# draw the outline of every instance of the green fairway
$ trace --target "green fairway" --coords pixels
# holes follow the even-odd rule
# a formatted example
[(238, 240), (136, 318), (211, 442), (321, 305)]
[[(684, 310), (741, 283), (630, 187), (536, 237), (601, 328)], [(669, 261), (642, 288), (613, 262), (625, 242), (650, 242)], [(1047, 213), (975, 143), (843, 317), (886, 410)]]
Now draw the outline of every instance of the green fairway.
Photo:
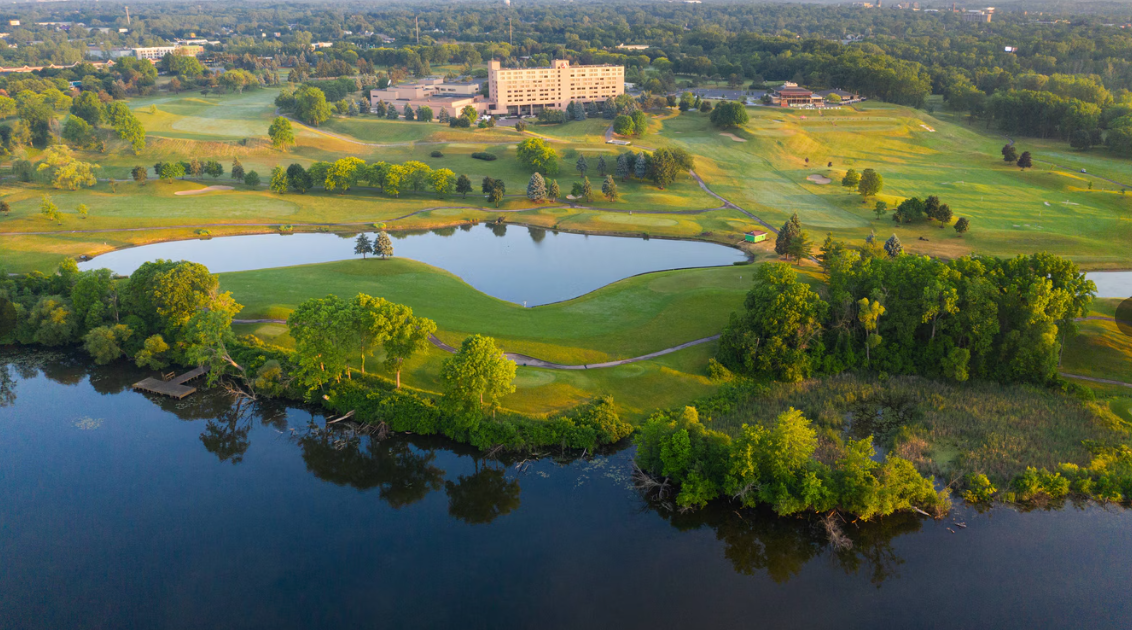
[[(639, 356), (721, 332), (731, 312), (740, 306), (750, 281), (751, 268), (742, 266), (655, 273), (626, 279), (570, 301), (528, 309), (482, 294), (451, 274), (414, 261), (396, 258), (388, 260), (349, 261), (258, 271), (221, 274), (221, 286), (245, 306), (241, 319), (284, 319), (301, 300), (333, 294), (345, 297), (366, 293), (413, 306), (414, 312), (437, 321), (439, 338), (454, 346), (467, 334), (478, 333), (495, 337), (506, 350), (565, 364), (582, 364)], [(520, 369), (519, 391), (506, 401), (509, 408), (541, 413), (565, 408), (598, 393), (612, 393), (628, 413), (638, 414), (658, 406), (685, 403), (714, 389), (705, 376), (707, 359), (714, 354), (714, 344), (705, 344), (650, 361), (599, 370), (579, 371)], [(439, 363), (445, 355), (436, 349), (406, 368), (409, 384), (436, 392)], [(243, 330), (287, 346), (289, 341), (282, 326), (254, 325)]]
[[(697, 170), (715, 191), (777, 225), (797, 211), (804, 227), (816, 235), (831, 231), (838, 237), (856, 241), (875, 229), (879, 235), (899, 234), (907, 251), (949, 256), (973, 252), (1002, 255), (1046, 251), (1071, 258), (1090, 268), (1132, 266), (1132, 249), (1113, 245), (1132, 242), (1132, 198), (1120, 194), (1118, 187), (1070, 170), (1052, 170), (1035, 147), (1035, 168), (1024, 172), (1003, 163), (998, 153), (1005, 141), (992, 133), (936, 118), (918, 110), (879, 103), (865, 103), (856, 111), (846, 108), (825, 113), (774, 108), (748, 108), (752, 121), (735, 134), (746, 142), (736, 142), (708, 124), (706, 115), (690, 113), (663, 122), (662, 140), (688, 149), (698, 155)], [(887, 217), (877, 220), (872, 213), (873, 201), (862, 205), (860, 197), (838, 185), (847, 168), (875, 168), (886, 180), (881, 198), (893, 206), (905, 197), (938, 195), (957, 215), (971, 219), (971, 232), (962, 237), (931, 222), (897, 226)], [(1132, 180), (1132, 162), (1093, 155), (1070, 155), (1065, 145), (1050, 142), (1038, 146), (1060, 148), (1049, 160), (1093, 169), (1118, 179)], [(826, 186), (810, 182), (806, 177), (817, 174), (834, 180)]]

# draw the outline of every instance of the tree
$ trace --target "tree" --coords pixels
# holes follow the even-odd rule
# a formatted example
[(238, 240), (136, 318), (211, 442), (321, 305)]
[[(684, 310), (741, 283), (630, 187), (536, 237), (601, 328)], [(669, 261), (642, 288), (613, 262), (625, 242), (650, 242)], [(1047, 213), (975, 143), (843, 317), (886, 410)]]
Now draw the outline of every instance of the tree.
[(148, 170), (145, 166), (137, 165), (132, 169), (131, 174), (135, 182), (139, 183), (143, 183), (147, 180), (148, 176)]
[(547, 195), (546, 188), (546, 184), (544, 178), (537, 172), (532, 174), (527, 187), (527, 196), (530, 201), (538, 203), (545, 200)]
[(301, 164), (293, 163), (288, 167), (286, 172), (288, 185), (291, 188), (302, 194), (308, 191), (312, 184), (311, 179), (307, 171), (303, 168)]
[(0, 200), (0, 214), (3, 214), (6, 218), (10, 213), (11, 209), (9, 204), (5, 201)]
[(224, 169), (221, 163), (213, 158), (206, 161), (204, 168), (204, 173), (214, 178), (218, 178), (224, 174)]
[(605, 177), (608, 173), (608, 167), (604, 155), (600, 155), (598, 161), (598, 171), (600, 176)]
[(647, 163), (647, 175), (661, 190), (674, 181), (680, 169), (680, 165), (677, 159), (669, 149), (665, 148), (661, 148), (653, 153)]
[(399, 116), (396, 106), (390, 103), (386, 109), (385, 117), (389, 120), (398, 120)]
[(258, 187), (260, 183), (260, 177), (256, 171), (252, 170), (252, 171), (247, 172), (244, 178), (244, 184), (250, 187)]
[(699, 105), (699, 110), (703, 113), (711, 112), (713, 108), (711, 102), (704, 98)]
[(38, 167), (37, 171), (48, 171), (53, 187), (65, 190), (77, 190), (82, 187), (95, 185), (97, 181), (93, 171), (100, 167), (94, 164), (82, 162), (73, 157), (69, 148), (63, 145), (55, 145), (50, 147)]
[(614, 133), (623, 136), (632, 136), (635, 132), (635, 126), (632, 117), (623, 114), (618, 116), (614, 119), (613, 126)]
[(1018, 161), (1018, 154), (1014, 144), (1007, 144), (1001, 150), (1005, 162), (1013, 164)]
[(479, 116), (479, 114), (474, 106), (470, 105), (466, 105), (461, 109), (460, 117), (468, 121), (469, 124), (475, 121)]
[(89, 207), (85, 204), (80, 204), (77, 208), (77, 213), (80, 217), (84, 219), (88, 217), (89, 211)]
[(125, 354), (122, 347), (132, 335), (132, 330), (126, 325), (119, 324), (112, 326), (101, 326), (90, 330), (83, 338), (83, 347), (92, 357), (97, 365), (105, 365), (119, 358)]
[(457, 180), (456, 185), (456, 192), (461, 193), (465, 199), (468, 192), (472, 192), (473, 188), (470, 180), (467, 175), (461, 174)]
[(858, 192), (864, 197), (874, 196), (880, 193), (883, 189), (884, 184), (882, 176), (874, 170), (870, 169), (865, 169), (861, 176), (861, 179), (858, 185)]
[(965, 234), (969, 229), (970, 221), (965, 217), (961, 217), (954, 223), (954, 228), (957, 233), (961, 235)]
[(578, 172), (580, 177), (585, 177), (586, 173), (588, 170), (588, 163), (584, 155), (580, 155), (576, 163), (575, 168)]
[(860, 183), (861, 177), (859, 173), (853, 169), (849, 169), (846, 173), (842, 180), (842, 186), (848, 188), (853, 189), (857, 188), (858, 184)]
[(497, 409), (502, 397), (515, 391), (513, 383), (516, 371), (516, 364), (505, 356), (492, 338), (479, 335), (472, 335), (464, 339), (459, 350), (451, 357), (445, 360), (440, 375), (447, 405), (473, 427), (481, 413)]
[(497, 208), (500, 206), (504, 198), (504, 188), (496, 186), (492, 188), (488, 193), (488, 200), (493, 203), (494, 203)]
[(686, 112), (693, 108), (694, 104), (694, 96), (689, 92), (685, 91), (680, 96), (678, 104), (678, 108), (680, 112)]
[(903, 247), (898, 237), (894, 234), (884, 242), (884, 249), (887, 255), (891, 258), (895, 258), (903, 254)]
[(352, 337), (355, 320), (352, 304), (334, 295), (304, 300), (290, 315), (287, 322), (288, 330), (295, 342), (296, 375), (299, 381), (313, 391), (332, 380), (338, 380), (347, 370), (347, 361), (353, 350), (352, 344), (344, 342)]
[(365, 167), (365, 162), (358, 158), (351, 156), (334, 161), (328, 170), (323, 184), (327, 191), (338, 190), (343, 194), (358, 183), (360, 169)]
[(710, 121), (714, 126), (724, 128), (738, 127), (746, 124), (749, 120), (749, 116), (743, 103), (737, 102), (724, 102), (715, 107), (710, 114)]
[(627, 153), (620, 153), (616, 159), (615, 170), (616, 175), (624, 182), (629, 175), (630, 171), (628, 161)]
[(427, 350), (437, 325), (432, 320), (421, 317), (414, 317), (411, 307), (398, 304), (388, 303), (385, 314), (387, 325), (383, 346), (385, 354), (385, 369), (395, 371), (396, 387), (401, 388), (401, 371), (404, 363), (415, 354)]
[(374, 248), (368, 236), (363, 232), (358, 235), (355, 241), (354, 255), (362, 254), (364, 260), (367, 254), (374, 253)]
[(878, 200), (875, 205), (874, 210), (875, 215), (878, 220), (888, 212), (888, 203), (882, 200)]
[(790, 252), (790, 243), (802, 233), (800, 222), (798, 215), (794, 213), (791, 218), (786, 221), (777, 236), (775, 246), (775, 253), (781, 256), (788, 256)]
[(245, 172), (243, 165), (240, 162), (238, 158), (234, 158), (230, 171), (232, 179), (242, 182), (244, 180)]
[(719, 361), (733, 371), (747, 375), (762, 374), (785, 382), (795, 382), (810, 376), (824, 351), (821, 339), (823, 321), (828, 307), (806, 283), (798, 281), (796, 272), (785, 263), (760, 264), (755, 270), (754, 285), (745, 300), (745, 311), (733, 315), (720, 340)]
[(1032, 157), (1030, 151), (1026, 151), (1021, 154), (1018, 160), (1017, 164), (1022, 170), (1032, 167)]
[(377, 236), (374, 241), (373, 254), (381, 256), (383, 260), (394, 255), (394, 249), (389, 235), (383, 230)]
[(642, 152), (635, 155), (634, 166), (634, 176), (639, 180), (643, 181), (647, 176), (649, 172), (649, 166), (650, 158), (646, 153)]
[(556, 175), (558, 170), (558, 157), (556, 152), (550, 147), (546, 141), (540, 138), (527, 138), (518, 145), (517, 154), (520, 163), (545, 176)]
[(550, 179), (548, 185), (547, 196), (552, 200), (557, 200), (560, 196), (560, 190), (559, 185), (555, 179)]
[(801, 231), (798, 235), (790, 240), (787, 252), (789, 256), (793, 256), (796, 263), (800, 263), (803, 258), (807, 258), (811, 255), (813, 244), (809, 237), (807, 232)]
[(63, 126), (62, 135), (63, 139), (77, 149), (98, 149), (101, 143), (94, 131), (93, 127), (77, 116), (69, 116)]
[(952, 221), (953, 213), (948, 204), (940, 204), (936, 210), (934, 218), (940, 222), (940, 229), (942, 229)]
[(185, 172), (184, 165), (179, 162), (160, 163), (159, 176), (161, 180), (167, 183), (178, 177), (184, 176)]
[(442, 198), (447, 195), (452, 193), (455, 185), (456, 179), (454, 172), (447, 168), (443, 168), (431, 172), (429, 175), (434, 191)]
[(418, 121), (423, 122), (431, 122), (433, 119), (433, 112), (430, 106), (420, 106), (417, 111), (416, 117)]
[(413, 109), (409, 104), (405, 104), (402, 112), (403, 118), (407, 121), (411, 121), (415, 120), (415, 113)]
[(273, 147), (280, 150), (285, 150), (287, 147), (295, 144), (295, 140), (293, 128), (291, 122), (287, 119), (281, 116), (276, 116), (272, 122), (268, 131)]
[(170, 349), (168, 345), (160, 334), (153, 334), (144, 341), (142, 348), (134, 356), (135, 364), (139, 367), (147, 368), (158, 370), (166, 367), (167, 361), (164, 354)]
[(70, 110), (73, 115), (83, 120), (89, 125), (94, 128), (98, 128), (106, 117), (106, 108), (95, 92), (91, 91), (85, 91), (73, 100)]
[(284, 194), (287, 192), (289, 184), (286, 173), (282, 167), (278, 165), (273, 168), (271, 178), (269, 184), (269, 189), (273, 192), (279, 194)]
[(296, 114), (301, 120), (313, 126), (318, 126), (329, 119), (332, 113), (324, 92), (320, 89), (312, 86), (303, 86), (294, 94)]
[(871, 349), (876, 348), (880, 344), (882, 339), (880, 335), (876, 333), (878, 326), (878, 320), (886, 311), (885, 307), (875, 300), (870, 301), (868, 298), (862, 298), (857, 302), (858, 312), (858, 319), (865, 331), (866, 339), (866, 360), (871, 362)]
[(47, 220), (54, 222), (61, 222), (61, 215), (56, 204), (54, 204), (50, 197), (46, 195), (42, 195), (41, 199), (40, 212)]
[(649, 124), (648, 117), (643, 111), (638, 110), (633, 112), (631, 116), (633, 121), (633, 135), (642, 136), (647, 133)]
[(618, 194), (617, 186), (614, 178), (610, 175), (606, 175), (602, 185), (602, 192), (610, 202), (616, 201)]

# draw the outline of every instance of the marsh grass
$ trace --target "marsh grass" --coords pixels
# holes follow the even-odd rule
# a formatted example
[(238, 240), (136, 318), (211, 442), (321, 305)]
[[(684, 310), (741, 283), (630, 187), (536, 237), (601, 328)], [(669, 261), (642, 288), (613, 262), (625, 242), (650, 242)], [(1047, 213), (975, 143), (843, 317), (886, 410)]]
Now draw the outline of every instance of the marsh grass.
[(795, 384), (775, 384), (757, 388), (757, 393), (743, 397), (713, 415), (709, 426), (735, 436), (742, 424), (767, 423), (792, 406), (821, 426), (839, 432), (864, 426), (877, 435), (877, 445), (892, 449), (949, 482), (971, 472), (983, 473), (997, 481), (1009, 480), (1029, 466), (1054, 468), (1063, 461), (1085, 466), (1091, 458), (1086, 443), (1117, 444), (1129, 440), (1131, 423), (1111, 411), (1109, 404), (1084, 402), (1052, 390), (1026, 385), (1003, 385), (995, 383), (948, 384), (915, 377), (895, 377), (884, 380), (847, 374)]

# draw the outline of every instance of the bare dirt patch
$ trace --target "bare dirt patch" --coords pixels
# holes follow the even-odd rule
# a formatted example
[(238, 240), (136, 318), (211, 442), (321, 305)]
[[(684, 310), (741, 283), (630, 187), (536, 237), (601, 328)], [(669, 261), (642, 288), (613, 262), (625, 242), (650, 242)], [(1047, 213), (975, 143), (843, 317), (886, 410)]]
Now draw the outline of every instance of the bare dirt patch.
[(821, 185), (826, 185), (831, 184), (832, 180), (828, 178), (818, 174), (813, 174), (809, 176), (808, 175), (807, 180), (813, 183)]
[(737, 136), (734, 134), (726, 132), (721, 132), (719, 135), (729, 138), (736, 142), (746, 142), (747, 140)]
[(233, 190), (234, 188), (230, 186), (218, 185), (212, 185), (204, 188), (184, 191), (180, 191), (173, 193), (176, 195), (192, 195), (201, 194), (213, 191), (224, 191)]

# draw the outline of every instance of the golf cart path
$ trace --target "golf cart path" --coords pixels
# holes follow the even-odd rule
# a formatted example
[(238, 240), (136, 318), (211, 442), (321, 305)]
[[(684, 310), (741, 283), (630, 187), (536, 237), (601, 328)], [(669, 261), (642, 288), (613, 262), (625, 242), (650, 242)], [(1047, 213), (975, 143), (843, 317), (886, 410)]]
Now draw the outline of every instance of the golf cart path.
[[(506, 357), (521, 366), (560, 370), (581, 370), (605, 368), (619, 366), (652, 359), (719, 339), (721, 335), (714, 335), (681, 344), (641, 356), (619, 360), (598, 363), (575, 365), (567, 365), (555, 363), (516, 353), (505, 353)], [(248, 324), (263, 323), (286, 324), (286, 320), (278, 319), (233, 319), (232, 324)], [(451, 354), (457, 353), (457, 349), (447, 344), (434, 335), (430, 335), (429, 341), (436, 347)]]

